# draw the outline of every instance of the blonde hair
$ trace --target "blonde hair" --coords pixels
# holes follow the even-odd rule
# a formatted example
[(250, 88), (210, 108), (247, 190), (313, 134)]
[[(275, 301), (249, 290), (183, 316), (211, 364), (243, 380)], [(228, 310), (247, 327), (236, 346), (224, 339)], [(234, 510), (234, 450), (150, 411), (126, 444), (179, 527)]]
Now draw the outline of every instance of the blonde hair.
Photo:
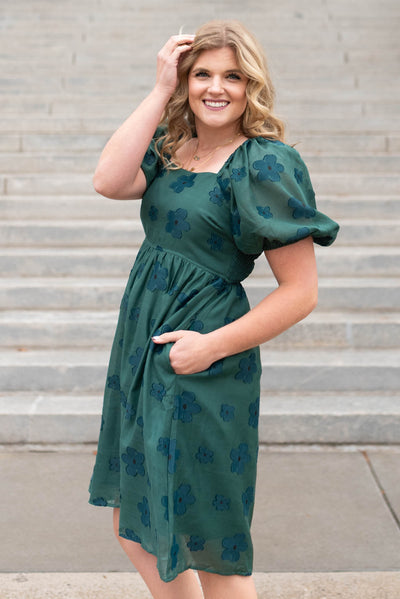
[(195, 120), (194, 115), (189, 105), (188, 94), (188, 74), (202, 52), (208, 50), (229, 47), (233, 49), (240, 69), (248, 79), (246, 90), (247, 106), (241, 118), (241, 133), (250, 139), (258, 136), (284, 141), (284, 124), (273, 112), (275, 92), (269, 73), (265, 56), (261, 47), (255, 38), (239, 21), (212, 21), (200, 27), (196, 34), (191, 51), (184, 55), (178, 67), (178, 82), (175, 92), (168, 102), (159, 124), (166, 126), (166, 133), (160, 137), (158, 146), (161, 159), (168, 168), (180, 168), (176, 164), (176, 153), (181, 146), (196, 135)]

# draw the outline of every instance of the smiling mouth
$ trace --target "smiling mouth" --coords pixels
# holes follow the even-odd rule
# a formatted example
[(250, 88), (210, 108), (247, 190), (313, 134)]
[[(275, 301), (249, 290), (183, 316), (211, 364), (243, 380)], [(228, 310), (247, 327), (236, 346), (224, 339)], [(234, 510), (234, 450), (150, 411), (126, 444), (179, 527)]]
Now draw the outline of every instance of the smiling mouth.
[(229, 103), (228, 101), (219, 101), (205, 100), (203, 101), (206, 106), (212, 108), (222, 108), (226, 107)]

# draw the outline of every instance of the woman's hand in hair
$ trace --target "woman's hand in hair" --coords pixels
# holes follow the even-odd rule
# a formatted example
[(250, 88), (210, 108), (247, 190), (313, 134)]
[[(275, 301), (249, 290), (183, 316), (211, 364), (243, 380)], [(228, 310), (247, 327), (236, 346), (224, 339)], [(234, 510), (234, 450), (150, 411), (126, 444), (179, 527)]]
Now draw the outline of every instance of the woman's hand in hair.
[(173, 93), (177, 85), (177, 69), (181, 56), (185, 53), (191, 50), (192, 44), (195, 36), (191, 34), (174, 35), (170, 38), (159, 52), (157, 58), (157, 70), (156, 87), (160, 92), (164, 93), (170, 97)]

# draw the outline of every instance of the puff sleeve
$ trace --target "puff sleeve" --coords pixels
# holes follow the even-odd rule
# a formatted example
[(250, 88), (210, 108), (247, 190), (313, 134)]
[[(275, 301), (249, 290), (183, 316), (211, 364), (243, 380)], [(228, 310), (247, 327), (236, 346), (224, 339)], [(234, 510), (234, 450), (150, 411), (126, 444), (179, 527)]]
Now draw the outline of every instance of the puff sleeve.
[(152, 182), (160, 173), (162, 169), (162, 162), (156, 150), (156, 146), (158, 138), (162, 136), (165, 132), (163, 127), (158, 127), (148, 148), (145, 154), (141, 166), (142, 171), (143, 169), (147, 184), (148, 188)]
[(231, 214), (232, 230), (236, 245), (244, 254), (259, 255), (262, 251), (278, 248), (298, 241), (311, 235), (316, 243), (329, 246), (335, 239), (339, 228), (338, 224), (317, 210), (314, 193), (307, 168), (297, 150), (283, 143), (258, 137), (247, 141), (235, 154), (229, 165), (231, 194)]

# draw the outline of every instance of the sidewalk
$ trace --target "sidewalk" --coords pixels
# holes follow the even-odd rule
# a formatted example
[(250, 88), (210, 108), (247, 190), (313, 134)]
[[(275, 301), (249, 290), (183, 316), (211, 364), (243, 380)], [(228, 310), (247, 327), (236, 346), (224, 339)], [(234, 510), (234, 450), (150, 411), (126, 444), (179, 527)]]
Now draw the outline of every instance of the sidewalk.
[[(400, 448), (392, 446), (360, 448), (353, 447), (272, 446), (260, 448), (258, 481), (253, 531), (255, 550), (255, 569), (260, 598), (277, 599), (354, 599), (397, 599), (400, 595), (400, 489), (397, 483), (400, 472)], [(113, 537), (111, 526), (111, 511), (87, 505), (87, 487), (94, 459), (92, 446), (70, 447), (50, 451), (31, 451), (2, 448), (0, 455), (0, 474), (4, 489), (1, 525), (0, 568), (0, 594), (0, 599), (79, 598), (113, 599), (118, 596), (117, 589), (125, 588), (124, 596), (134, 599), (148, 598), (135, 575), (127, 575), (134, 570)]]

